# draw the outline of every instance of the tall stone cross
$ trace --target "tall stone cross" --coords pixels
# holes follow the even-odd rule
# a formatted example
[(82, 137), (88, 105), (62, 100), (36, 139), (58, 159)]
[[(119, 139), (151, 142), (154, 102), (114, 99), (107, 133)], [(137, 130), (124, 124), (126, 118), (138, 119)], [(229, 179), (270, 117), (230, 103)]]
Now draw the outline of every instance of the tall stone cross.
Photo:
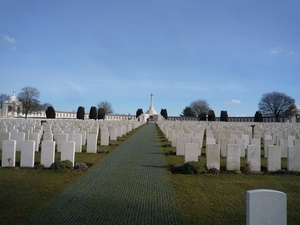
[(150, 104), (150, 108), (153, 108), (153, 99), (152, 99), (154, 95), (153, 94), (152, 92), (150, 96), (151, 96)]
[(151, 97), (149, 110), (148, 110), (146, 114), (153, 114), (151, 115), (156, 114), (158, 113), (154, 110), (153, 103), (153, 96), (154, 96), (152, 92), (150, 96)]

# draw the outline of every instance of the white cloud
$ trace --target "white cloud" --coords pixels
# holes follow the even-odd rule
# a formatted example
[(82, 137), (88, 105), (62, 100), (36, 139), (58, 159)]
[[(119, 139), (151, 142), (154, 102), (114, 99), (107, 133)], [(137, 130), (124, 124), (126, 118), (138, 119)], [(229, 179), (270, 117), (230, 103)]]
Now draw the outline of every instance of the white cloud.
[(241, 104), (241, 102), (242, 101), (233, 99), (231, 102), (233, 103), (231, 104)]
[(283, 51), (285, 46), (279, 46), (277, 47), (276, 47), (270, 50), (270, 54), (277, 54)]
[(3, 34), (3, 39), (5, 43), (7, 43), (10, 47), (11, 50), (17, 50), (16, 42), (14, 38), (4, 35)]
[(9, 43), (15, 45), (16, 43), (14, 39), (15, 38), (12, 38), (8, 36), (3, 35), (4, 40)]
[(233, 99), (229, 102), (224, 102), (224, 104), (241, 104), (241, 101), (239, 100)]
[(272, 49), (270, 49), (270, 54), (277, 54), (282, 53), (290, 55), (296, 55), (300, 52), (298, 51), (293, 50), (293, 48), (291, 47), (289, 47), (282, 45), (283, 46), (279, 46)]

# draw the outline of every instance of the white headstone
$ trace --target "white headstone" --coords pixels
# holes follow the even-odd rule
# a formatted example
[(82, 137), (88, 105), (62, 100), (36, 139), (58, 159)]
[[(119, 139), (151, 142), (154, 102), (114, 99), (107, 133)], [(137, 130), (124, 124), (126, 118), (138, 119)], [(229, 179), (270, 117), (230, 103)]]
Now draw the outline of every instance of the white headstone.
[(7, 132), (3, 132), (2, 134), (1, 132), (0, 140), (0, 144), (2, 148), (2, 144), (4, 140), (10, 140), (11, 138), (11, 133)]
[(51, 165), (55, 160), (55, 143), (56, 142), (47, 140), (42, 142), (41, 151), (41, 164), (43, 164), (47, 168), (51, 166)]
[(128, 133), (132, 131), (132, 124), (130, 123), (127, 124), (127, 129), (126, 129)]
[(236, 134), (229, 134), (229, 139), (234, 139), (238, 138), (238, 135)]
[(109, 127), (108, 130), (109, 128), (109, 132), (110, 140), (117, 140), (117, 128), (113, 127)]
[(246, 218), (246, 225), (287, 225), (287, 213), (286, 194), (282, 192), (273, 190), (262, 189), (253, 190), (247, 191), (246, 198), (246, 211), (247, 209)]
[(197, 143), (198, 144), (199, 152), (199, 156), (201, 156), (202, 144), (202, 140), (203, 139), (199, 138), (194, 137), (193, 139), (192, 137), (192, 143)]
[(280, 139), (283, 139), (283, 136), (281, 135), (276, 135), (275, 138), (275, 142), (273, 142), (277, 145), (280, 145)]
[(185, 143), (185, 163), (188, 162), (195, 161), (193, 162), (198, 162), (199, 150), (198, 144), (196, 143)]
[(97, 134), (92, 134), (92, 133), (88, 135), (87, 140), (87, 153), (97, 153)]
[(25, 140), (29, 140), (30, 130), (31, 129), (21, 129), (20, 128), (19, 133), (21, 132), (25, 134)]
[(287, 138), (289, 140), (295, 140), (295, 136), (288, 135)]
[(29, 140), (31, 140), (35, 141), (35, 151), (39, 152), (37, 151), (39, 151), (40, 137), (39, 133), (30, 133), (29, 136)]
[(177, 138), (179, 137), (177, 132), (176, 132), (173, 130), (168, 130), (170, 134), (169, 136), (169, 140), (171, 140), (171, 143), (172, 147), (177, 147)]
[(43, 141), (53, 141), (53, 134), (51, 133), (44, 133), (43, 136)]
[(15, 127), (15, 125), (11, 125), (7, 127), (9, 133), (10, 132), (17, 133), (18, 131)]
[(241, 138), (237, 138), (236, 140), (235, 138), (235, 145), (236, 143), (239, 147), (240, 153), (240, 157), (243, 157), (244, 159), (245, 155), (245, 140)]
[(249, 135), (243, 134), (242, 137), (243, 140), (244, 138), (245, 142), (245, 149), (247, 149), (247, 145), (248, 146), (250, 142), (249, 141)]
[(127, 128), (124, 124), (122, 127), (122, 137), (124, 134), (125, 136), (127, 132)]
[(59, 133), (55, 135), (56, 137), (55, 136), (55, 141), (57, 145), (57, 152), (61, 152), (61, 143), (67, 141), (68, 139), (68, 134), (64, 133)]
[(86, 131), (77, 131), (76, 133), (83, 135), (82, 136), (82, 145), (86, 145), (86, 140), (87, 138)]
[(61, 161), (68, 160), (72, 162), (74, 167), (75, 157), (75, 142), (71, 141), (63, 141), (61, 144)]
[(8, 132), (7, 128), (0, 128), (0, 134), (3, 133)]
[(261, 155), (260, 146), (254, 145), (248, 145), (247, 150), (247, 162), (250, 163), (251, 167), (250, 171), (257, 172), (261, 170)]
[(228, 144), (227, 147), (226, 167), (226, 170), (233, 171), (235, 170), (238, 171), (240, 170), (240, 153), (239, 146), (235, 144)]
[(15, 166), (16, 152), (16, 141), (14, 140), (4, 140), (2, 144), (2, 167), (13, 167)]
[(281, 150), (279, 146), (271, 145), (267, 145), (269, 146), (265, 146), (265, 148), (267, 152), (268, 157), (267, 158), (267, 170), (271, 172), (272, 171), (276, 171), (281, 169)]
[(224, 138), (222, 139), (221, 140), (221, 157), (226, 157), (226, 150), (227, 146), (229, 143), (229, 139), (225, 138)]
[(11, 133), (11, 140), (16, 140), (16, 151), (21, 151), (21, 149), (23, 141), (25, 141), (25, 133), (21, 132), (22, 133)]
[(255, 145), (260, 146), (261, 142), (260, 144), (260, 139), (251, 139), (250, 141), (250, 145)]
[(180, 137), (176, 139), (176, 155), (182, 155), (186, 154), (184, 152), (184, 147), (186, 142), (186, 138)]
[(36, 150), (35, 145), (36, 144), (35, 141), (31, 140), (26, 140), (22, 142), (21, 153), (20, 166), (23, 167), (34, 167), (35, 153)]
[(215, 168), (215, 169), (220, 170), (220, 145), (218, 144), (209, 144), (207, 145), (206, 146), (206, 165), (208, 169)]
[(290, 147), (294, 146), (294, 139), (289, 139), (287, 140), (288, 144), (288, 147)]
[(216, 142), (215, 138), (209, 137), (210, 138), (206, 138), (206, 145), (209, 144), (216, 144)]
[(101, 134), (101, 145), (104, 146), (108, 146), (109, 144), (109, 132), (103, 131), (102, 130), (100, 136)]
[(293, 146), (300, 147), (300, 139), (296, 139), (294, 140), (293, 141)]
[(265, 135), (264, 136), (264, 140), (272, 140), (273, 139), (272, 136), (273, 135), (267, 134)]
[(120, 125), (118, 125), (117, 128), (117, 137), (122, 137), (122, 135), (123, 127)]
[(253, 135), (253, 139), (257, 139), (260, 140), (261, 138), (261, 134), (260, 133), (256, 133)]
[(213, 135), (212, 131), (207, 131), (206, 135), (206, 139), (209, 139), (213, 138), (214, 140), (214, 133)]
[(221, 139), (225, 138), (225, 134), (218, 134), (217, 143), (218, 144), (222, 145), (221, 144)]
[(268, 146), (273, 145), (273, 140), (271, 139), (265, 139), (264, 142), (264, 156), (267, 157), (267, 151), (268, 153), (267, 148)]
[(76, 133), (74, 134), (70, 134), (70, 141), (74, 141), (75, 143), (75, 152), (82, 152), (82, 134)]
[(293, 171), (300, 172), (300, 147), (292, 146), (294, 147), (288, 147), (287, 154), (287, 170), (289, 171)]
[(287, 152), (288, 144), (288, 140), (284, 139), (280, 139), (279, 141), (279, 145), (281, 149), (281, 157), (286, 158), (287, 158)]

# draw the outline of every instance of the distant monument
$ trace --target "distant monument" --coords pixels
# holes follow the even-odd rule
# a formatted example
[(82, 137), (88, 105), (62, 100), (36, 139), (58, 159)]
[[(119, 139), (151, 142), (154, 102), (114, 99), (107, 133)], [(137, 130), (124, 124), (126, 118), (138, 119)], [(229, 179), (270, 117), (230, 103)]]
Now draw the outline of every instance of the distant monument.
[(155, 111), (153, 104), (153, 96), (154, 96), (152, 92), (150, 95), (150, 106), (148, 111), (144, 114), (140, 116), (141, 120), (143, 121), (147, 121), (148, 118), (151, 123), (151, 121), (154, 122), (164, 120), (164, 118), (159, 114)]
[(150, 95), (151, 99), (150, 100), (150, 105), (149, 110), (145, 113), (147, 114), (154, 115), (159, 114), (154, 110), (153, 103), (153, 96), (154, 96), (152, 92)]

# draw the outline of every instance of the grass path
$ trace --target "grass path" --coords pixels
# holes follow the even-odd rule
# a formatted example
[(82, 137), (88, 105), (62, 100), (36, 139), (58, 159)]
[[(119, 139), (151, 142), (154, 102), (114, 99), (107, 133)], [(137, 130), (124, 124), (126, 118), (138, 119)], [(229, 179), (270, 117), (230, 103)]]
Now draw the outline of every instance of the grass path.
[(107, 156), (97, 165), (92, 168), (75, 183), (70, 186), (56, 197), (47, 205), (41, 208), (40, 212), (25, 222), (25, 224), (113, 224), (128, 224), (132, 225), (137, 224), (141, 225), (146, 224), (182, 224), (176, 205), (176, 201), (173, 195), (166, 168), (164, 157), (156, 131), (155, 124), (144, 125), (144, 126), (137, 132)]

